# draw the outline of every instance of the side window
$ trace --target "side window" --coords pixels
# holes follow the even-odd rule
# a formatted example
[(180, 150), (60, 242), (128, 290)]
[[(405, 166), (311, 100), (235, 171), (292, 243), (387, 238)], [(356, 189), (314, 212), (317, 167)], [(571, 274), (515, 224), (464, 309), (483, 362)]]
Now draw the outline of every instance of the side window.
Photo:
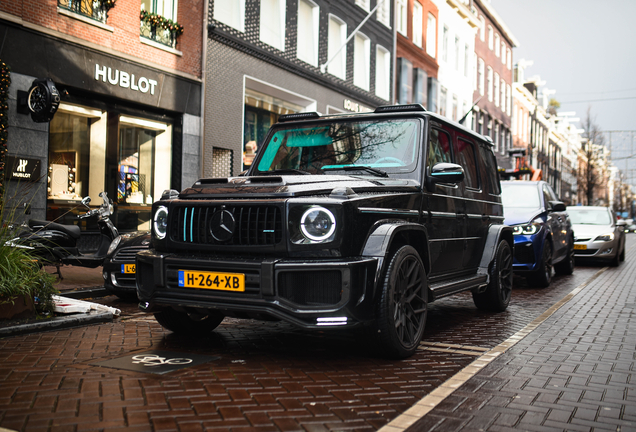
[(479, 151), (482, 160), (484, 164), (486, 179), (489, 194), (499, 195), (501, 192), (499, 182), (497, 167), (497, 163), (494, 154), (491, 149), (491, 146), (479, 145)]
[(467, 188), (480, 189), (478, 167), (476, 159), (474, 144), (470, 141), (460, 138), (457, 141), (457, 147), (455, 152), (457, 161), (463, 168), (465, 173), (465, 182)]
[(432, 128), (429, 136), (428, 159), (427, 167), (429, 172), (435, 164), (443, 162), (451, 163), (452, 161), (450, 137), (447, 133), (438, 129)]
[(549, 202), (552, 201), (557, 200), (554, 198), (554, 194), (547, 185), (543, 185), (542, 189), (543, 193), (544, 201), (546, 208), (550, 208), (550, 206)]

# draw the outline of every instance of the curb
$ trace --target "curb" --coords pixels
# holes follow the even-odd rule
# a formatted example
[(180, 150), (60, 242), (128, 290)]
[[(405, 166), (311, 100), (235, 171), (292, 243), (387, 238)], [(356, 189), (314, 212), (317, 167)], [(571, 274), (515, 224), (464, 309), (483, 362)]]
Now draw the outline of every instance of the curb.
[(99, 311), (91, 311), (86, 313), (52, 318), (44, 321), (31, 323), (19, 324), (13, 326), (5, 327), (0, 329), (0, 337), (16, 336), (38, 332), (56, 330), (93, 324), (113, 321), (113, 315), (111, 312)]
[(74, 299), (81, 299), (102, 297), (106, 296), (111, 295), (103, 286), (95, 286), (97, 287), (81, 288), (77, 289), (68, 291), (60, 291), (60, 296), (66, 297)]

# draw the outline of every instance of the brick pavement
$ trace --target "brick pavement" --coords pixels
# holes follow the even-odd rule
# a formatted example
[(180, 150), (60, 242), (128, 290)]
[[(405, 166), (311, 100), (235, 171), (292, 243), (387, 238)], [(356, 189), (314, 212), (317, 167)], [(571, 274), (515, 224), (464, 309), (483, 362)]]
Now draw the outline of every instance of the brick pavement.
[[(627, 262), (617, 268), (609, 268), (573, 295), (571, 299), (511, 348), (486, 365), (483, 369), (442, 400), (426, 415), (406, 429), (408, 432), (431, 431), (505, 431), (513, 430), (542, 431), (636, 431), (636, 307), (636, 252), (633, 247), (628, 253)], [(382, 430), (387, 431), (403, 430), (399, 417)]]

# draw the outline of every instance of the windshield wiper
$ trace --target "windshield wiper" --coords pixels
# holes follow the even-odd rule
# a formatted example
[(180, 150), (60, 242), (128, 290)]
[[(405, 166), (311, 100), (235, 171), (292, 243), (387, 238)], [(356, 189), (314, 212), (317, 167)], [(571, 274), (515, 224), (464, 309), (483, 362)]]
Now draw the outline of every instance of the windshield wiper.
[(385, 171), (367, 166), (361, 165), (348, 165), (350, 166), (332, 167), (323, 167), (322, 170), (325, 171), (335, 171), (339, 170), (348, 171), (365, 171), (380, 177), (390, 177)]
[(270, 171), (265, 171), (260, 173), (267, 175), (274, 174), (295, 174), (306, 175), (310, 175), (311, 173), (302, 170), (290, 168), (285, 168), (287, 169), (278, 169)]

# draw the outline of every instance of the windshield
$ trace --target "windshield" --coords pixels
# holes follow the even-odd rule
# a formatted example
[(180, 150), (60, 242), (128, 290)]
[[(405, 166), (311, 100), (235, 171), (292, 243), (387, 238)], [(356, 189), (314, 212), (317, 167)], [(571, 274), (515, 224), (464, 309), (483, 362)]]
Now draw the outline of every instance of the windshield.
[(317, 124), (300, 127), (296, 125), (285, 128), (277, 128), (264, 145), (261, 156), (257, 164), (257, 173), (298, 173), (321, 174), (342, 171), (357, 171), (355, 167), (360, 166), (368, 169), (361, 168), (359, 173), (365, 175), (384, 175), (388, 173), (400, 174), (413, 172), (417, 166), (417, 161), (419, 157), (420, 123), (417, 119), (398, 119), (400, 120), (342, 121), (327, 124)]
[(570, 217), (572, 224), (601, 225), (611, 225), (612, 221), (609, 212), (605, 209), (581, 209), (569, 207), (566, 211)]
[(520, 208), (539, 209), (541, 205), (539, 190), (536, 185), (528, 184), (518, 184), (501, 182), (502, 190), (502, 200), (504, 208)]

